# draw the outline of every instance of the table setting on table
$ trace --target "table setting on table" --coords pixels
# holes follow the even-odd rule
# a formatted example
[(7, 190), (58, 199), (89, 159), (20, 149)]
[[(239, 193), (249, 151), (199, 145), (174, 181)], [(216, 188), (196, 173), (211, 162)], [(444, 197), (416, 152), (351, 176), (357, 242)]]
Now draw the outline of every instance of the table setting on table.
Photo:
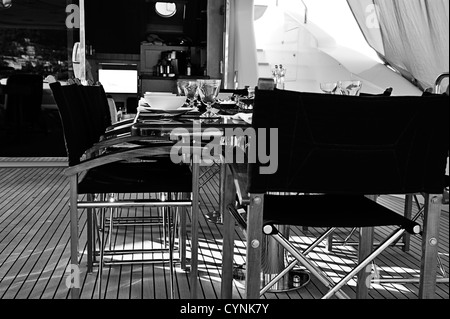
[(362, 81), (356, 80), (342, 80), (335, 82), (326, 82), (320, 83), (320, 89), (326, 94), (342, 95), (351, 96), (359, 96), (362, 88)]
[[(139, 101), (135, 123), (156, 123), (160, 121), (176, 123), (197, 123), (218, 124), (231, 123), (247, 125), (252, 125), (252, 119), (255, 89), (248, 87), (243, 90), (221, 90), (222, 81), (218, 79), (203, 79), (199, 80), (185, 79), (181, 79), (177, 81), (177, 93), (159, 92), (146, 92)], [(326, 82), (320, 83), (320, 89), (326, 94), (350, 96), (359, 96), (363, 85), (362, 81), (356, 80), (342, 80), (334, 82)]]
[(212, 123), (232, 121), (241, 122), (251, 124), (254, 96), (254, 89), (248, 88), (248, 92), (245, 96), (232, 93), (221, 93), (221, 80), (179, 80), (177, 84), (178, 90), (177, 94), (164, 92), (147, 92), (140, 98), (135, 119), (135, 123), (163, 120), (198, 120), (202, 123)]

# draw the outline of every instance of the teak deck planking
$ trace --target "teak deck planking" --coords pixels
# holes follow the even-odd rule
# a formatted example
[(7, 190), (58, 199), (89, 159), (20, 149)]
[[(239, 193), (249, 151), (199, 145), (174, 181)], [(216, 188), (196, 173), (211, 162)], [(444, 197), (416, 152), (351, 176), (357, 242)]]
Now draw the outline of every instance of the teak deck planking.
[[(69, 186), (62, 167), (19, 167), (0, 167), (0, 299), (66, 299), (71, 297), (65, 284), (70, 253), (69, 234)], [(108, 299), (169, 299), (169, 264), (138, 265), (108, 266), (104, 267), (101, 297)], [(201, 188), (200, 206), (201, 214), (200, 223), (199, 290), (202, 299), (220, 299), (222, 226), (209, 223), (202, 216), (218, 208), (218, 179), (216, 175)], [(420, 238), (412, 236), (410, 253), (403, 253), (399, 247), (389, 248), (375, 261), (383, 277), (418, 276), (420, 265)], [(338, 278), (353, 263), (356, 256), (356, 246), (335, 246), (333, 255), (328, 254), (325, 246), (321, 245), (312, 252), (310, 257), (334, 273), (332, 278)], [(130, 243), (138, 248), (159, 247), (162, 236), (162, 227), (138, 227), (134, 228), (122, 228), (113, 234), (112, 240), (119, 248)], [(81, 298), (87, 299), (98, 298), (98, 284), (97, 267), (92, 274), (86, 272), (86, 211), (80, 211)], [(418, 284), (375, 284), (369, 292), (369, 299), (417, 299)], [(302, 289), (286, 293), (267, 293), (261, 298), (274, 299), (319, 299), (325, 292), (325, 287), (314, 278)], [(189, 299), (189, 274), (177, 265), (175, 272), (175, 298)], [(441, 218), (440, 257), (448, 273), (448, 205)], [(291, 237), (301, 248), (324, 229), (311, 228), (306, 231), (300, 228), (291, 228)], [(245, 260), (245, 240), (241, 231), (235, 227), (235, 264), (243, 264)], [(378, 202), (402, 213), (404, 202), (402, 198), (391, 196), (381, 196)], [(449, 283), (437, 285), (436, 299), (448, 299)], [(351, 229), (339, 229), (333, 234), (336, 241), (345, 240)], [(232, 297), (240, 300), (243, 296), (243, 289), (235, 283)], [(377, 227), (375, 234), (375, 240), (388, 233), (390, 227)], [(351, 280), (344, 290), (351, 296), (355, 296), (355, 282)], [(132, 216), (142, 213), (140, 209), (121, 210), (122, 216)], [(190, 235), (189, 218), (188, 219), (188, 240)], [(187, 256), (189, 256), (189, 241)]]

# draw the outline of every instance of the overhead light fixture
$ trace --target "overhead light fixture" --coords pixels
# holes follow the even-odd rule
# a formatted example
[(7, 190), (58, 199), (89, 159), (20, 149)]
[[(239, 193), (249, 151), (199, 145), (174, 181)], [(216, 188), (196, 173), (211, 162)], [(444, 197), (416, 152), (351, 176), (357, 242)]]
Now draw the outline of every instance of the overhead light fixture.
[(12, 0), (0, 0), (0, 9), (6, 9), (11, 7), (12, 5)]

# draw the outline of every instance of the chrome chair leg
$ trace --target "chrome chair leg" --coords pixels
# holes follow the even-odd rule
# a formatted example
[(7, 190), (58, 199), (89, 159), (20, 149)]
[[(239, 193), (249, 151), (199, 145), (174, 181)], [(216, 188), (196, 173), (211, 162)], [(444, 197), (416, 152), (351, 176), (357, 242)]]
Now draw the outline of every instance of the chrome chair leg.
[[(93, 213), (94, 209), (87, 209), (87, 272), (92, 274), (93, 270), (93, 257), (95, 248), (93, 247), (94, 243), (94, 224)], [(93, 196), (94, 195), (91, 194), (87, 195), (88, 200), (92, 200)]]
[(102, 299), (102, 283), (103, 273), (104, 259), (105, 239), (105, 230), (106, 218), (105, 209), (101, 209), (100, 212), (101, 215), (100, 220), (101, 234), (100, 245), (99, 250), (100, 248), (100, 256), (98, 274), (98, 295), (99, 299)]
[(115, 209), (111, 208), (110, 211), (110, 217), (108, 233), (108, 237), (109, 249), (112, 250), (112, 237), (113, 225), (113, 221)]
[(174, 299), (174, 262), (173, 258), (174, 244), (174, 239), (172, 236), (173, 231), (172, 227), (172, 223), (171, 220), (173, 216), (172, 215), (172, 208), (168, 208), (168, 220), (169, 218), (168, 227), (168, 231), (169, 251), (169, 259), (170, 279), (170, 299)]
[[(174, 262), (174, 254), (175, 238), (177, 226), (177, 221), (178, 209), (175, 209), (173, 207), (166, 207), (165, 210), (167, 231), (167, 235), (169, 252), (169, 268), (170, 276), (169, 280), (170, 290), (170, 299), (174, 299), (175, 297), (174, 279), (175, 275)], [(173, 199), (178, 197), (178, 195), (169, 193), (165, 195), (169, 201)], [(174, 211), (175, 210), (175, 217), (174, 215)]]
[(347, 245), (347, 244), (352, 236), (353, 236), (358, 229), (358, 227), (357, 229), (356, 227), (352, 229), (348, 236), (344, 239), (343, 246)]
[[(187, 232), (186, 228), (187, 220), (187, 214), (189, 213), (189, 209), (187, 208), (183, 208), (179, 209), (183, 211), (179, 214), (179, 221), (180, 223), (178, 228), (179, 232), (179, 242), (178, 247), (180, 256), (181, 264), (181, 269), (185, 270), (187, 269), (186, 254), (186, 244)], [(180, 194), (180, 198), (183, 199), (183, 198), (187, 198), (188, 194), (183, 193), (185, 194)]]
[[(108, 237), (109, 249), (112, 250), (112, 238), (113, 226), (113, 222), (116, 217), (118, 217), (116, 213), (115, 215), (116, 209), (112, 208), (110, 208), (110, 215), (109, 222)], [(109, 194), (107, 198), (108, 201), (110, 202), (114, 202), (118, 200), (118, 195), (114, 194)]]
[[(166, 249), (167, 247), (167, 236), (166, 231), (167, 225), (166, 221), (167, 215), (167, 208), (165, 207), (161, 207), (163, 208), (158, 208), (158, 214), (162, 217), (162, 221), (163, 241), (163, 245)], [(167, 197), (168, 196), (164, 193), (160, 194), (158, 194), (158, 198), (161, 200), (165, 200)]]
[[(97, 241), (100, 248), (101, 233), (100, 235), (101, 228), (100, 230), (100, 222), (98, 216), (98, 210), (102, 210), (100, 209), (93, 209), (92, 212), (92, 224), (93, 222), (92, 231), (92, 237), (90, 246), (92, 247), (92, 258), (91, 256), (92, 262), (92, 268), (97, 262)], [(100, 201), (104, 199), (103, 194), (98, 194), (93, 197), (94, 202), (95, 201)], [(101, 218), (101, 214), (100, 212), (100, 216)]]

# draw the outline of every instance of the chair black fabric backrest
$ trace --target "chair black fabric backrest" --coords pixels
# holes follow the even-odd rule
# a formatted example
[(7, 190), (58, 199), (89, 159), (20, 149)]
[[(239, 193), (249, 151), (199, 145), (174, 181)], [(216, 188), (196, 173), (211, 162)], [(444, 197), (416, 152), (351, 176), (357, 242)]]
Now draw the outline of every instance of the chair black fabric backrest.
[(83, 104), (84, 102), (77, 84), (63, 86), (58, 82), (49, 84), (58, 107), (63, 127), (66, 149), (70, 167), (80, 163), (80, 159), (86, 150), (93, 145), (89, 132), (90, 128), (83, 113), (84, 109)]
[(220, 93), (228, 93), (240, 96), (247, 96), (248, 94), (248, 90), (246, 89), (222, 89), (221, 88)]
[(41, 76), (36, 74), (13, 74), (8, 77), (5, 91), (8, 96), (6, 108), (6, 116), (9, 121), (18, 121), (19, 112), (19, 107), (23, 108), (22, 111), (22, 120), (31, 121), (35, 121), (38, 117), (41, 111), (42, 98), (43, 94), (43, 80)]
[(106, 128), (112, 124), (110, 111), (106, 94), (102, 85), (86, 86), (74, 84), (62, 87), (60, 83), (52, 83), (51, 87), (60, 111), (63, 124), (67, 150), (69, 158), (69, 165), (75, 165), (79, 163), (79, 159), (83, 155), (85, 151), (99, 141), (101, 136), (105, 133)]
[(338, 194), (399, 194), (425, 192), (430, 193), (442, 193), (449, 143), (449, 97), (444, 95), (424, 97), (403, 96), (399, 97), (357, 97), (295, 92), (282, 90), (270, 91), (257, 90), (253, 118), (253, 128), (278, 128), (278, 171), (272, 175), (261, 175), (259, 169), (262, 165), (258, 163), (250, 165), (249, 191), (253, 193), (278, 192), (331, 193)]
[(83, 103), (82, 103), (84, 114), (86, 121), (89, 125), (89, 133), (92, 144), (96, 143), (105, 132), (106, 128), (112, 124), (110, 112), (106, 94), (103, 87), (98, 85), (94, 86), (78, 86)]

